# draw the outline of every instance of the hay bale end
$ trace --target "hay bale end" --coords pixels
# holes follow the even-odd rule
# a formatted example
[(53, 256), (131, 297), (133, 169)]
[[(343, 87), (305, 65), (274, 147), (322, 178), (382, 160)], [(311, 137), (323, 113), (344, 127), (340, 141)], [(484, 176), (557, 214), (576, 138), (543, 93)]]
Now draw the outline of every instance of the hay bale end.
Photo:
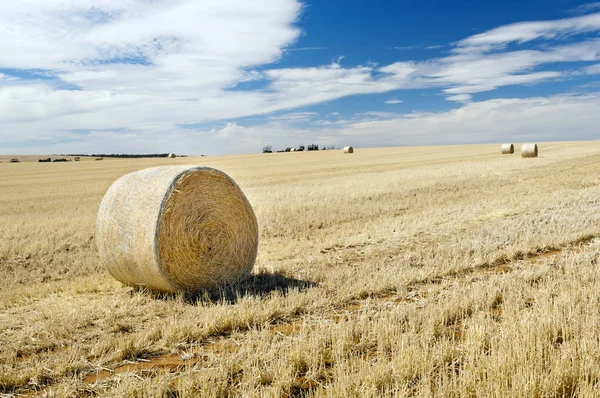
[(533, 158), (538, 157), (538, 148), (537, 144), (533, 143), (526, 143), (528, 144), (523, 144), (521, 147), (521, 156), (524, 158)]
[(501, 147), (501, 154), (513, 154), (514, 152), (514, 145), (512, 144), (503, 144)]
[(343, 153), (348, 153), (350, 154), (354, 152), (354, 150), (352, 146), (347, 146), (345, 147), (344, 147), (343, 151), (345, 152)]
[(212, 168), (193, 166), (164, 166), (146, 169), (124, 175), (113, 183), (102, 200), (97, 218), (96, 239), (101, 260), (111, 275), (126, 285), (145, 287), (163, 292), (196, 291), (229, 283), (243, 278), (251, 272), (257, 254), (258, 240), (258, 226), (252, 207), (237, 184), (223, 172)]

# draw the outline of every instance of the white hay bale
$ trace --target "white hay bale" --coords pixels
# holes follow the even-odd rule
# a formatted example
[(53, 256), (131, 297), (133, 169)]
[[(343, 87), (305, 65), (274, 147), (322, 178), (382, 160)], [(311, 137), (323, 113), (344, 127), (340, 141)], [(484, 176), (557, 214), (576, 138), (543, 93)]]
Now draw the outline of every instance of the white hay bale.
[(526, 143), (528, 144), (523, 144), (521, 147), (521, 156), (524, 158), (533, 158), (538, 156), (538, 148), (537, 144), (533, 143)]
[(513, 154), (514, 152), (514, 145), (512, 144), (503, 144), (501, 147), (501, 154)]
[(173, 153), (169, 153), (168, 156), (168, 158), (176, 158), (176, 155)]
[(353, 151), (354, 151), (352, 146), (346, 146), (346, 148), (345, 146), (343, 150), (344, 152), (345, 153), (353, 153)]
[(290, 152), (296, 152), (297, 151), (296, 148), (292, 148), (291, 147)]
[(193, 166), (164, 166), (142, 170), (124, 175), (113, 183), (102, 200), (97, 219), (96, 239), (100, 257), (110, 274), (125, 285), (142, 286), (164, 292), (194, 291), (238, 280), (248, 275), (252, 268), (257, 254), (258, 240), (258, 226), (253, 210), (243, 193), (234, 181), (224, 173), (212, 168)]

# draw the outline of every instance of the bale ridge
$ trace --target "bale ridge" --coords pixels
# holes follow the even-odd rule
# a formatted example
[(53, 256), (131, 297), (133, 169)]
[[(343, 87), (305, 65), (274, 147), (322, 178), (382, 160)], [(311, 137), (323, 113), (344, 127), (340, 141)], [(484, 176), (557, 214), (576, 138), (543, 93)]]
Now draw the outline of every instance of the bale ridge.
[(343, 148), (344, 152), (345, 153), (353, 153), (353, 147), (351, 146), (347, 146)]
[(208, 167), (188, 166), (164, 166), (146, 169), (124, 175), (115, 181), (104, 196), (98, 213), (96, 237), (100, 258), (111, 275), (124, 284), (145, 287), (164, 292), (195, 291), (216, 286), (243, 278), (251, 272), (258, 249), (258, 225), (251, 206), (237, 184), (223, 172)]
[(503, 144), (501, 147), (501, 154), (513, 154), (514, 152), (514, 145), (512, 144)]
[(524, 158), (533, 158), (538, 156), (538, 148), (537, 144), (533, 143), (529, 143), (527, 144), (523, 144), (521, 147), (521, 156)]

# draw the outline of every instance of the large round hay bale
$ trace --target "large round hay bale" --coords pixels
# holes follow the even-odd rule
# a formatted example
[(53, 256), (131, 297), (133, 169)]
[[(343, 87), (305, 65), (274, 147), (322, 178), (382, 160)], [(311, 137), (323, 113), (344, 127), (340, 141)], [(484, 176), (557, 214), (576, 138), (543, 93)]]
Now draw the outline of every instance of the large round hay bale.
[(168, 158), (176, 158), (176, 155), (173, 153), (169, 153), (168, 156)]
[(514, 145), (512, 144), (503, 144), (501, 147), (501, 154), (513, 154), (514, 152)]
[(258, 240), (258, 225), (251, 206), (243, 193), (234, 181), (224, 173), (212, 168), (193, 166), (165, 166), (146, 169), (124, 175), (115, 181), (108, 190), (101, 203), (97, 220), (96, 240), (101, 260), (111, 275), (124, 284), (145, 287), (164, 292), (193, 291), (213, 287), (240, 279), (248, 275), (252, 268), (257, 254)]
[(533, 158), (538, 156), (538, 148), (537, 144), (533, 143), (526, 143), (528, 144), (523, 144), (521, 147), (521, 156), (524, 158)]
[(348, 146), (344, 147), (343, 151), (345, 152), (343, 153), (353, 153), (353, 147), (351, 146)]
[(292, 148), (291, 147), (290, 152), (295, 152), (298, 150), (296, 148)]

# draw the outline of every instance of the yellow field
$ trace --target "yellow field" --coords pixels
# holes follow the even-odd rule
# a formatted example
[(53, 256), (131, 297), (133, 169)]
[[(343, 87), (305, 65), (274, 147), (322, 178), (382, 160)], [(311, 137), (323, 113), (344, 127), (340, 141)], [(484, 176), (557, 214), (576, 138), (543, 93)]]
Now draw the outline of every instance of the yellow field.
[[(500, 145), (358, 149), (351, 155), (336, 151), (265, 154), (233, 157), (83, 161), (78, 163), (0, 163), (0, 393), (45, 396), (325, 396), (329, 397), (430, 396), (563, 397), (600, 396), (600, 141), (573, 143), (541, 143), (539, 159), (523, 159), (518, 155), (500, 155)], [(100, 267), (94, 242), (95, 220), (100, 200), (111, 183), (126, 172), (164, 164), (199, 164), (219, 168), (236, 180), (255, 209), (260, 228), (260, 247), (254, 274), (243, 283), (198, 295), (159, 295), (122, 286)]]

